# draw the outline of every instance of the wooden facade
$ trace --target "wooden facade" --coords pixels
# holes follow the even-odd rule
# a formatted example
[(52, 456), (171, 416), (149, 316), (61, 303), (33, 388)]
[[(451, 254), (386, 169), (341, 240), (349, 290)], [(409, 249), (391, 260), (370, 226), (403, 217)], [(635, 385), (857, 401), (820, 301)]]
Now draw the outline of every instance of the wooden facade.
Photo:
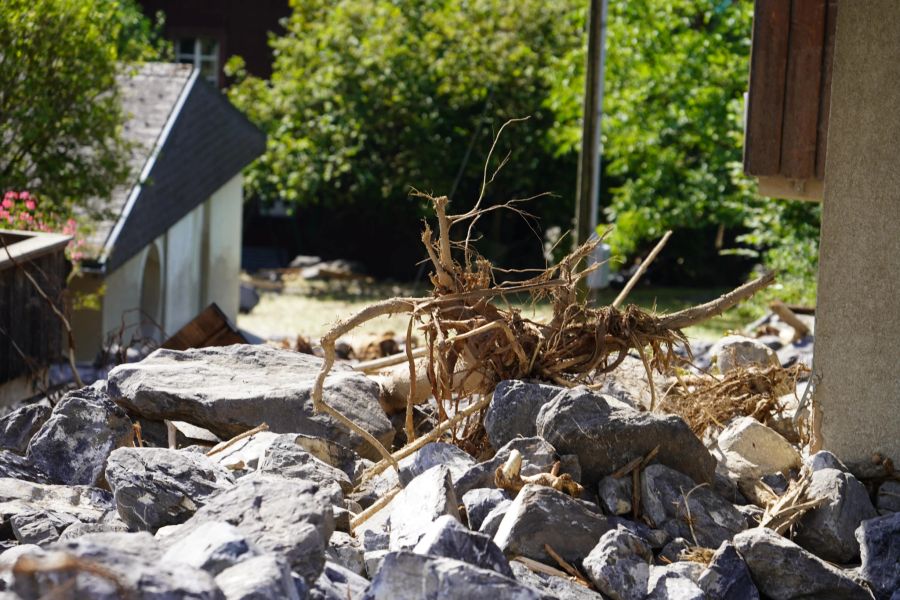
[(0, 385), (21, 377), (34, 376), (60, 358), (63, 347), (63, 325), (47, 301), (36, 288), (35, 282), (61, 311), (65, 308), (63, 295), (69, 270), (69, 264), (64, 254), (64, 249), (70, 238), (62, 235), (19, 232), (0, 232), (0, 305)]
[(286, 32), (279, 22), (290, 15), (291, 10), (288, 0), (139, 0), (145, 14), (152, 18), (158, 11), (165, 14), (165, 35), (170, 39), (175, 40), (186, 37), (198, 37), (212, 39), (218, 43), (219, 65), (219, 87), (225, 85), (226, 81), (222, 68), (231, 56), (238, 55), (243, 57), (248, 73), (267, 79), (272, 72), (272, 51), (268, 44), (269, 34), (282, 35)]
[(756, 0), (754, 19), (749, 90), (747, 104), (744, 159), (744, 172), (759, 179), (759, 190), (762, 195), (777, 197), (821, 200), (825, 175), (825, 162), (831, 91), (832, 67), (838, 0)]

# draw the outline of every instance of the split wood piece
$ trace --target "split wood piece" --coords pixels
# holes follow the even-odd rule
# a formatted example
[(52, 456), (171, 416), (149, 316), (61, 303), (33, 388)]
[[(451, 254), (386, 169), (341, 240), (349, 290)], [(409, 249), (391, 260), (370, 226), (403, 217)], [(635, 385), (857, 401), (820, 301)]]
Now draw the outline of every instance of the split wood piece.
[(209, 450), (206, 455), (211, 456), (223, 451), (233, 445), (237, 442), (258, 433), (266, 431), (270, 428), (268, 426), (265, 422), (253, 428), (235, 436), (227, 441), (221, 442)]
[(636, 272), (632, 276), (613, 302), (612, 306), (618, 308), (627, 297), (631, 291), (666, 244), (671, 236), (673, 231), (668, 230), (640, 265)]
[(798, 480), (791, 482), (787, 491), (774, 502), (768, 505), (758, 527), (767, 527), (781, 534), (791, 529), (802, 517), (808, 511), (822, 504), (827, 499), (824, 497), (810, 498), (808, 494), (812, 473), (808, 467), (804, 466), (801, 470), (800, 476)]
[(135, 447), (143, 448), (142, 430), (140, 422), (136, 422), (132, 425), (133, 435), (133, 440), (132, 445)]
[(583, 493), (584, 489), (579, 483), (573, 480), (570, 474), (565, 473), (561, 475), (558, 474), (560, 463), (556, 462), (549, 473), (540, 473), (529, 476), (521, 476), (522, 456), (518, 450), (512, 450), (509, 457), (505, 463), (495, 470), (495, 484), (498, 488), (503, 489), (515, 495), (527, 484), (533, 484), (545, 486), (578, 498)]
[[(134, 592), (118, 574), (97, 563), (67, 553), (57, 552), (41, 557), (35, 557), (27, 555), (20, 556), (11, 567), (13, 575), (21, 579), (38, 574), (47, 573), (66, 573), (70, 574), (85, 573), (107, 580), (116, 587), (119, 598), (128, 599), (136, 597)], [(56, 593), (52, 591), (43, 597), (55, 597)]]
[(544, 550), (558, 563), (561, 568), (579, 583), (585, 587), (591, 588), (592, 584), (588, 580), (577, 568), (568, 562), (553, 549), (550, 545), (545, 543), (544, 546)]
[(801, 320), (797, 316), (791, 309), (780, 300), (776, 300), (769, 304), (770, 309), (783, 321), (792, 327), (795, 331), (791, 342), (804, 338), (810, 334), (810, 328)]
[(538, 573), (551, 576), (560, 577), (566, 580), (588, 587), (584, 582), (577, 578), (572, 577), (566, 572), (535, 560), (524, 556), (515, 556), (512, 560), (519, 562), (532, 571)]
[(380, 498), (368, 508), (354, 517), (350, 523), (351, 530), (356, 528), (362, 524), (387, 505), (402, 489), (399, 485), (388, 492)]
[[(409, 361), (409, 352), (408, 352), (362, 362), (352, 365), (352, 369), (368, 373), (374, 373), (386, 368)], [(412, 358), (420, 358), (426, 356), (427, 352), (427, 347), (420, 347), (411, 350)]]
[(167, 433), (167, 445), (169, 449), (177, 449), (177, 430), (173, 423), (169, 420), (164, 420), (165, 425)]
[(391, 456), (392, 462), (383, 460), (369, 468), (361, 477), (362, 482), (366, 481), (377, 475), (396, 462), (414, 453), (427, 444), (438, 439), (450, 429), (471, 415), (487, 407), (491, 401), (492, 395), (487, 395), (478, 401), (471, 404), (446, 421), (442, 422), (429, 433), (416, 439), (416, 441), (403, 447)]
[(639, 467), (641, 470), (647, 466), (651, 460), (657, 456), (660, 446), (658, 445), (644, 456), (638, 456), (627, 463), (622, 467), (610, 475), (612, 478), (619, 479), (630, 473)]

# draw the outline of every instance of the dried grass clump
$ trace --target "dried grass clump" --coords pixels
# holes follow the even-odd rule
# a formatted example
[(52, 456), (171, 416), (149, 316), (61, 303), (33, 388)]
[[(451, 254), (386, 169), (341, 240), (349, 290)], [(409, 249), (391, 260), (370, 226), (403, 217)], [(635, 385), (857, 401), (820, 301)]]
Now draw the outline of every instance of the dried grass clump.
[(749, 416), (763, 423), (780, 414), (783, 410), (778, 401), (781, 396), (795, 389), (798, 381), (809, 374), (808, 367), (798, 364), (786, 369), (776, 365), (762, 369), (756, 368), (735, 368), (723, 377), (704, 375), (687, 378), (681, 377), (665, 395), (660, 405), (661, 410), (680, 416), (686, 421), (696, 435), (701, 436), (710, 427), (724, 428), (728, 421), (738, 416)]
[(809, 487), (812, 477), (812, 471), (805, 465), (801, 470), (798, 478), (790, 483), (787, 491), (781, 496), (769, 502), (765, 507), (765, 511), (758, 527), (767, 527), (780, 534), (790, 536), (794, 527), (807, 511), (814, 509), (825, 501), (826, 497), (810, 497), (809, 492)]

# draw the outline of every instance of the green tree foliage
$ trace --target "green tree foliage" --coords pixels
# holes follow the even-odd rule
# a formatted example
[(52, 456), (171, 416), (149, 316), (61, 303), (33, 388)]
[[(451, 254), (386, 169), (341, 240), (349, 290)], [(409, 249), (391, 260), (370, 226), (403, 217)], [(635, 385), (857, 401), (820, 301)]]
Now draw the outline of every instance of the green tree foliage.
[(0, 5), (0, 185), (4, 189), (28, 189), (59, 209), (87, 200), (108, 197), (113, 188), (126, 180), (128, 148), (122, 137), (123, 112), (114, 81), (126, 62), (155, 57), (152, 43), (154, 31), (131, 0), (4, 0)]
[[(272, 79), (242, 78), (240, 62), (231, 61), (230, 72), (243, 80), (228, 92), (232, 101), (268, 133), (267, 152), (246, 175), (250, 193), (265, 200), (283, 199), (307, 205), (320, 204), (337, 213), (352, 205), (354, 213), (367, 212), (395, 247), (404, 233), (417, 245), (419, 211), (426, 204), (408, 196), (411, 188), (450, 196), (461, 211), (473, 202), (482, 178), (482, 168), (495, 131), (509, 118), (531, 116), (503, 138), (497, 153), (500, 160), (510, 151), (508, 164), (489, 190), (492, 201), (559, 189), (574, 180), (574, 156), (556, 159), (548, 132), (556, 126), (555, 115), (546, 104), (563, 58), (583, 42), (584, 3), (577, 0), (506, 2), (502, 0), (340, 0), (295, 0), (285, 36), (271, 41), (276, 55)], [(529, 208), (571, 217), (571, 198), (568, 204), (550, 201)], [(540, 257), (540, 241), (530, 243)], [(486, 227), (497, 225), (492, 219), (484, 219)]]
[[(452, 195), (458, 206), (476, 196), (483, 163), (494, 130), (508, 118), (532, 115), (532, 119), (508, 132), (499, 155), (510, 152), (509, 163), (492, 188), (494, 201), (552, 190), (560, 196), (536, 206), (545, 227), (571, 228), (576, 162), (580, 139), (585, 57), (584, 31), (587, 1), (413, 0), (294, 0), (287, 35), (272, 41), (276, 57), (271, 81), (242, 77), (239, 61), (230, 66), (242, 81), (230, 90), (232, 100), (269, 133), (267, 152), (248, 173), (250, 192), (258, 197), (324, 205), (330, 213), (368, 211), (373, 224), (387, 220), (413, 232), (419, 204), (407, 197), (410, 186)], [(606, 95), (604, 109), (604, 210), (616, 229), (611, 240), (618, 255), (631, 255), (669, 228), (714, 230), (722, 224), (733, 234), (750, 230), (743, 242), (764, 249), (770, 262), (791, 262), (777, 250), (790, 244), (794, 233), (807, 250), (817, 221), (814, 207), (786, 205), (758, 199), (741, 171), (743, 95), (747, 87), (752, 7), (750, 0), (630, 0), (609, 2)], [(510, 246), (510, 220), (484, 222), (485, 241), (520, 256), (524, 247)], [(718, 252), (710, 238), (706, 257)]]

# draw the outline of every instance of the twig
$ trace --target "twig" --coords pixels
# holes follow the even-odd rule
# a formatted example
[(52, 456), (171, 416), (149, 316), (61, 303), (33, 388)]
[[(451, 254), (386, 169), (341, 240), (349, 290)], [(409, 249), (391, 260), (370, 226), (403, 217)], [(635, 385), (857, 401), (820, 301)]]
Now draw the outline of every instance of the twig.
[[(383, 460), (369, 468), (362, 476), (363, 481), (370, 479), (401, 459), (412, 454), (428, 443), (437, 439), (447, 431), (464, 419), (487, 406), (490, 402), (492, 395), (486, 395), (485, 397), (467, 407), (449, 419), (441, 423), (430, 432), (391, 455), (392, 462)], [(397, 469), (399, 473), (399, 465)]]
[(403, 489), (400, 487), (395, 487), (380, 498), (368, 508), (354, 517), (351, 521), (350, 526), (351, 530), (358, 527), (384, 507)]
[(586, 587), (590, 587), (591, 585), (586, 578), (582, 575), (578, 569), (569, 563), (553, 549), (550, 545), (545, 543), (543, 547), (546, 552), (557, 562), (562, 569), (585, 586)]
[(803, 338), (810, 334), (809, 327), (802, 321), (798, 317), (789, 307), (779, 300), (776, 300), (769, 304), (771, 310), (783, 321), (792, 327), (794, 331), (793, 341)]
[(268, 431), (269, 426), (265, 422), (251, 429), (237, 435), (227, 441), (221, 442), (207, 452), (206, 456), (211, 456), (225, 450), (239, 441), (246, 438), (261, 432)]
[[(411, 355), (412, 358), (421, 358), (427, 354), (427, 347), (418, 347), (404, 354), (395, 354), (382, 358), (361, 362), (351, 366), (353, 369), (361, 372), (370, 373), (379, 371), (385, 368), (400, 364), (409, 360)], [(409, 345), (409, 339), (406, 344)]]
[(177, 449), (177, 432), (176, 428), (173, 423), (169, 420), (163, 420), (167, 430), (167, 445), (169, 449)]
[[(566, 580), (573, 581), (573, 578), (566, 572), (529, 558), (524, 556), (515, 556), (512, 560), (519, 562), (524, 565), (530, 570), (534, 572), (546, 575), (560, 577)], [(576, 577), (573, 582), (586, 587), (590, 587), (582, 580)]]
[(644, 260), (612, 303), (612, 306), (618, 308), (628, 295), (646, 271), (649, 266), (667, 243), (672, 234), (672, 230), (668, 230)]
[(727, 293), (712, 301), (660, 317), (658, 324), (660, 328), (673, 329), (682, 329), (707, 320), (725, 311), (775, 282), (775, 272), (768, 272), (762, 276)]

